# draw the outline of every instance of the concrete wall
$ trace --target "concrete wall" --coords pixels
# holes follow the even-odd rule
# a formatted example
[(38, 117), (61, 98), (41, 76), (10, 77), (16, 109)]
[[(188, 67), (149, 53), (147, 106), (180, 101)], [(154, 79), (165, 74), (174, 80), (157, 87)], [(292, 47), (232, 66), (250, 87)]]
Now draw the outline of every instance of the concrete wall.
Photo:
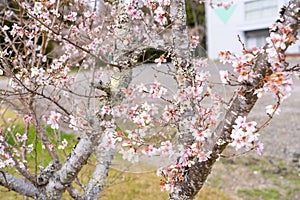
[[(206, 5), (206, 17), (207, 39), (207, 51), (209, 59), (217, 59), (220, 50), (230, 50), (236, 53), (240, 53), (242, 46), (238, 41), (237, 35), (239, 35), (242, 41), (247, 44), (245, 36), (245, 32), (249, 31), (253, 31), (267, 28), (271, 26), (273, 22), (277, 19), (278, 15), (278, 11), (269, 17), (265, 17), (253, 20), (245, 21), (245, 16), (244, 3), (248, 1), (254, 1), (252, 0), (235, 0), (233, 5), (230, 9), (226, 10), (223, 8), (216, 8), (212, 9), (210, 6)], [(300, 43), (299, 40), (296, 44), (290, 47), (287, 53), (294, 54), (300, 54)], [(273, 0), (277, 1), (278, 9), (288, 0)]]

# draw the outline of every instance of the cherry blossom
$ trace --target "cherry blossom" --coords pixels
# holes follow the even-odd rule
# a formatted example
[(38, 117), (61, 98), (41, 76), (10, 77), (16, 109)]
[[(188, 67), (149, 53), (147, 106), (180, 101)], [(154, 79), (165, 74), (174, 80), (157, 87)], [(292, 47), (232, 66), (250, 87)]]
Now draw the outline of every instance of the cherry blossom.
[(127, 151), (123, 150), (120, 151), (121, 155), (122, 153), (122, 158), (125, 160), (127, 160), (133, 163), (138, 162), (139, 160), (138, 154), (137, 154), (135, 149), (133, 148), (129, 148)]
[(159, 149), (155, 148), (153, 145), (149, 145), (149, 146), (142, 150), (142, 153), (149, 156), (159, 155)]
[(53, 111), (51, 111), (51, 113), (47, 121), (47, 124), (51, 126), (52, 129), (59, 129), (59, 125), (58, 123), (62, 115), (60, 113)]
[(276, 115), (279, 115), (280, 109), (277, 105), (269, 105), (265, 107), (267, 115), (268, 114), (269, 115), (273, 115), (274, 111)]
[(65, 16), (64, 17), (65, 20), (68, 20), (74, 22), (77, 20), (77, 12), (71, 12), (69, 15)]
[(58, 147), (58, 149), (64, 150), (67, 146), (68, 144), (68, 142), (65, 138)]
[(150, 86), (149, 95), (150, 98), (159, 98), (166, 94), (167, 93), (167, 89), (161, 86), (162, 85), (158, 82), (156, 82)]
[(83, 117), (84, 113), (83, 110), (79, 110), (79, 109), (75, 112), (75, 116), (71, 115), (69, 115), (69, 128), (71, 128), (76, 131), (81, 130), (85, 129), (84, 128), (84, 124), (86, 124), (86, 122)]
[(229, 81), (229, 76), (228, 71), (220, 70), (219, 72), (220, 74), (221, 82), (225, 84), (227, 84)]
[(154, 12), (155, 14), (154, 18), (156, 22), (157, 22), (161, 25), (164, 26), (162, 25), (167, 25), (168, 21), (166, 17), (166, 13), (163, 9), (162, 7), (158, 7)]
[(266, 38), (267, 43), (273, 43), (275, 47), (276, 48), (285, 49), (286, 47), (286, 43), (288, 40), (287, 36), (285, 35), (280, 35), (276, 33), (272, 32), (270, 33), (270, 37)]
[(190, 51), (194, 50), (198, 45), (200, 41), (199, 40), (199, 36), (191, 36), (190, 41), (191, 41), (190, 46)]
[(32, 116), (28, 115), (24, 115), (23, 119), (25, 123), (28, 123), (32, 121), (33, 120)]
[(174, 151), (173, 148), (173, 146), (171, 142), (170, 141), (166, 141), (161, 143), (161, 147), (159, 149), (161, 153), (161, 155), (166, 156), (172, 156)]
[(250, 122), (246, 122), (246, 117), (244, 117), (238, 116), (238, 117), (235, 121), (236, 125), (232, 126), (235, 128), (232, 130), (231, 137), (233, 141), (230, 145), (234, 147), (237, 151), (241, 149), (247, 151), (248, 151), (254, 147), (259, 142), (258, 138), (259, 134), (257, 133), (256, 132), (256, 127), (257, 123), (254, 121)]
[(159, 63), (156, 65), (159, 66), (163, 63), (166, 63), (168, 61), (165, 59), (165, 55), (164, 54), (162, 55), (158, 58), (154, 60), (155, 63)]

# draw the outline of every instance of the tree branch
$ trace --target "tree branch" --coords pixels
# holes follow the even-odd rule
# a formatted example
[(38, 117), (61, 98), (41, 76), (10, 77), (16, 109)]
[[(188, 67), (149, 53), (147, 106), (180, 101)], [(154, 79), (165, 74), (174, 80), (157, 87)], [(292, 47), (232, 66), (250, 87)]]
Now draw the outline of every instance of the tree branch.
[(39, 192), (37, 188), (32, 184), (26, 181), (20, 179), (14, 176), (7, 172), (3, 171), (1, 171), (0, 176), (0, 185), (4, 187), (14, 191), (22, 195), (34, 198), (38, 195)]
[(51, 199), (55, 200), (56, 199), (61, 199), (62, 194), (71, 184), (76, 177), (79, 172), (82, 168), (87, 162), (91, 154), (92, 154), (101, 134), (102, 133), (93, 133), (80, 139), (79, 143), (77, 144), (75, 148), (67, 158), (67, 159), (60, 169), (50, 178), (49, 182), (46, 187), (46, 195), (49, 200)]
[[(213, 147), (211, 157), (205, 162), (197, 162), (189, 168), (186, 174), (184, 175), (183, 180), (176, 185), (177, 190), (171, 193), (169, 199), (172, 200), (184, 200), (193, 199), (202, 187), (211, 171), (213, 165), (223, 151), (231, 141), (231, 134), (235, 121), (238, 116), (246, 116), (252, 109), (258, 99), (256, 94), (254, 94), (255, 90), (259, 86), (259, 82), (265, 77), (271, 73), (270, 66), (268, 62), (267, 53), (265, 52), (258, 56), (253, 68), (254, 70), (254, 79), (252, 84), (246, 84), (240, 87), (238, 91), (241, 91), (235, 93), (233, 100), (228, 109), (223, 120), (218, 125), (214, 132), (220, 137), (218, 137)], [(282, 10), (280, 18), (283, 26), (292, 28), (294, 34), (296, 37), (300, 24), (300, 2), (297, 0), (292, 0), (287, 8)], [(242, 90), (244, 95), (239, 95)], [(264, 49), (268, 48), (266, 45)], [(285, 48), (282, 53), (286, 50)]]

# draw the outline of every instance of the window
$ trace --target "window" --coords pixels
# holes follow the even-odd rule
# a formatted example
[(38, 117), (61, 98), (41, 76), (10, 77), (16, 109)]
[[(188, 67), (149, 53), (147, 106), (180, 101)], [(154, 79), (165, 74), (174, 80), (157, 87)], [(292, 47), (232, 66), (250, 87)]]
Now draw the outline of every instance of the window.
[(254, 1), (249, 1), (245, 2), (245, 20), (247, 21), (265, 18), (274, 16), (277, 12), (278, 9), (276, 0), (252, 0)]
[(266, 43), (266, 37), (270, 36), (269, 35), (269, 30), (267, 29), (262, 29), (260, 30), (251, 31), (247, 31), (245, 32), (246, 42), (246, 47), (250, 49), (250, 48), (257, 47), (261, 47), (265, 45)]

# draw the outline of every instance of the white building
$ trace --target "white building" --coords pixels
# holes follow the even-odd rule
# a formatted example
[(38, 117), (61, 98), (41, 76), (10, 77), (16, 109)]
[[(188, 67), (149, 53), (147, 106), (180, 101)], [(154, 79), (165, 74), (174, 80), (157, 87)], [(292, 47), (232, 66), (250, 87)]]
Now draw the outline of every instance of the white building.
[[(230, 50), (237, 53), (241, 52), (242, 46), (238, 39), (238, 34), (247, 48), (251, 48), (255, 46), (260, 47), (264, 45), (266, 40), (265, 39), (269, 34), (269, 27), (275, 22), (279, 15), (279, 10), (283, 5), (287, 4), (288, 0), (234, 0), (234, 4), (228, 9), (221, 7), (212, 9), (210, 6), (206, 5), (206, 17), (207, 39), (207, 45), (208, 57), (211, 59), (217, 59), (220, 50)], [(287, 54), (294, 55), (300, 55), (300, 43), (298, 40), (297, 43), (292, 46), (288, 49)], [(299, 31), (298, 38), (300, 35)]]

